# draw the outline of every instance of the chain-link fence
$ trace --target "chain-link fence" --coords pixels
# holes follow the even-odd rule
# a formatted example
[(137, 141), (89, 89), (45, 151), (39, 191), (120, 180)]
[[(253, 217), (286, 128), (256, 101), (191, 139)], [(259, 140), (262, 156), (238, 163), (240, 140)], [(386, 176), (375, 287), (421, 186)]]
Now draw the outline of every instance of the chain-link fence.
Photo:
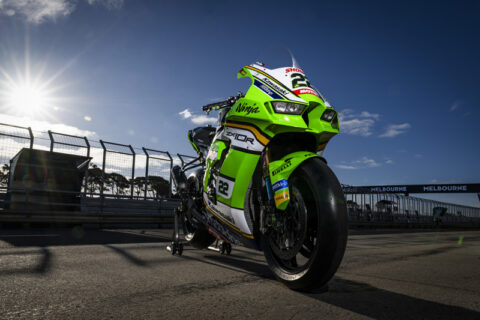
[[(171, 169), (173, 165), (173, 160), (169, 152), (145, 148), (142, 148), (146, 156), (146, 163), (145, 176), (143, 179), (144, 188), (143, 193), (145, 200), (149, 197), (157, 199), (163, 197), (171, 197), (172, 191)], [(140, 177), (135, 178), (142, 180)], [(140, 190), (138, 190), (139, 194)]]
[[(39, 149), (55, 153), (63, 153), (91, 158), (91, 162), (85, 173), (80, 196), (94, 202), (101, 200), (103, 207), (105, 198), (120, 201), (155, 200), (156, 204), (172, 197), (172, 184), (171, 169), (174, 163), (187, 168), (187, 177), (190, 171), (202, 166), (197, 157), (177, 153), (173, 158), (169, 152), (142, 147), (136, 154), (134, 147), (129, 145), (104, 141), (89, 141), (87, 137), (83, 137), (55, 132), (35, 132), (29, 128), (0, 123), (0, 201), (5, 198), (9, 176), (10, 160), (24, 148)], [(467, 224), (480, 219), (480, 208), (464, 206), (393, 194), (357, 194), (347, 193), (346, 198), (350, 222), (418, 223), (430, 224), (440, 222)], [(134, 204), (128, 204), (122, 203), (122, 206)]]
[(131, 145), (126, 145), (100, 140), (100, 143), (103, 149), (102, 184), (100, 192), (102, 196), (107, 195), (112, 195), (119, 198), (133, 197), (134, 192), (135, 172), (135, 153)]
[(32, 148), (34, 139), (31, 128), (12, 125), (4, 124), (0, 123), (0, 191), (3, 190), (7, 187), (10, 164), (10, 160), (23, 148)]
[(480, 208), (460, 205), (396, 194), (356, 193), (346, 193), (345, 196), (350, 222), (369, 223), (410, 224), (420, 224), (427, 225), (447, 223), (448, 224), (463, 224), (467, 225), (471, 223), (479, 224)]

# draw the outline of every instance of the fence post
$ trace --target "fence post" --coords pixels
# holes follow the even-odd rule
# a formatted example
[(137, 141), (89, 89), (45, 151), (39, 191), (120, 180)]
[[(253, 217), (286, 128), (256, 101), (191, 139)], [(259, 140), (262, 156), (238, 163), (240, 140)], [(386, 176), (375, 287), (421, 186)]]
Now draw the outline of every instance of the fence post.
[(100, 191), (101, 203), (101, 211), (103, 211), (104, 197), (104, 193), (105, 175), (106, 155), (106, 148), (104, 144), (103, 140), (99, 140), (100, 143), (103, 149), (103, 157), (102, 166), (101, 185)]
[(54, 140), (53, 135), (51, 130), (48, 130), (48, 134), (50, 138), (51, 143), (50, 144), (50, 152), (53, 152), (54, 142)]
[[(84, 197), (88, 196), (87, 195), (88, 183), (88, 177), (89, 173), (88, 169), (89, 169), (90, 162), (89, 162), (86, 169), (85, 174), (85, 180)], [(90, 144), (87, 138), (88, 137), (84, 137), (85, 142), (87, 146), (87, 156), (89, 159), (90, 155)]]
[(169, 181), (169, 186), (170, 184), (169, 193), (169, 198), (172, 198), (172, 172), (173, 164), (173, 160), (169, 152), (168, 151), (166, 152), (170, 160), (170, 164)]
[(33, 149), (34, 138), (33, 133), (31, 127), (26, 128), (28, 129), (30, 138), (30, 149)]
[(146, 156), (146, 167), (145, 172), (144, 189), (144, 200), (148, 199), (147, 198), (147, 190), (148, 182), (149, 164), (149, 155), (145, 147), (142, 147), (142, 149)]
[(132, 153), (133, 157), (132, 171), (131, 182), (131, 199), (133, 199), (134, 189), (134, 183), (135, 165), (135, 159), (136, 155), (134, 150), (132, 146), (131, 145), (127, 146), (129, 147)]

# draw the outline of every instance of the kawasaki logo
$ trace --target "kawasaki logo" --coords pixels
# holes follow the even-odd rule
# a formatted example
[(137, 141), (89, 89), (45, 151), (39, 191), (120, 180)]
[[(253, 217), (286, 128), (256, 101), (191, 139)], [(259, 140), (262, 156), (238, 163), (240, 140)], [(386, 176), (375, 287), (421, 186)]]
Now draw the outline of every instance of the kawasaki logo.
[(288, 95), (289, 93), (289, 92), (281, 88), (275, 84), (267, 78), (263, 78), (263, 81), (269, 85), (274, 89), (279, 92), (285, 95)]

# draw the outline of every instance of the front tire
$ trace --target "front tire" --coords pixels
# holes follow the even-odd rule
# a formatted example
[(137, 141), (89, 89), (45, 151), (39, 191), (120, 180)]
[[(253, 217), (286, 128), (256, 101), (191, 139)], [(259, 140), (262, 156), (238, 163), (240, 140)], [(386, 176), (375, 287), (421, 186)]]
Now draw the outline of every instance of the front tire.
[(338, 268), (343, 257), (346, 245), (348, 230), (347, 211), (344, 196), (340, 184), (331, 169), (319, 158), (311, 158), (302, 163), (292, 174), (289, 180), (290, 194), (290, 202), (285, 212), (277, 214), (277, 216), (284, 215), (282, 227), (270, 230), (263, 238), (264, 254), (270, 268), (276, 277), (290, 288), (296, 290), (305, 291), (323, 286), (331, 279)]

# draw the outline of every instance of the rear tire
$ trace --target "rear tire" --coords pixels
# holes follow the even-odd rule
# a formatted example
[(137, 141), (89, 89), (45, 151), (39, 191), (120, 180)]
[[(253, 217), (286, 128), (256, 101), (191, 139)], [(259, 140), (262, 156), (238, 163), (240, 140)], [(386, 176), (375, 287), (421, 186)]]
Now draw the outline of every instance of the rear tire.
[(340, 184), (331, 169), (319, 158), (311, 158), (302, 163), (292, 174), (289, 180), (290, 194), (290, 202), (285, 212), (287, 214), (285, 222), (286, 227), (280, 231), (276, 230), (269, 231), (262, 239), (265, 257), (271, 270), (278, 279), (292, 289), (303, 291), (322, 287), (331, 279), (341, 263), (346, 246), (348, 230), (347, 211), (344, 196)]

